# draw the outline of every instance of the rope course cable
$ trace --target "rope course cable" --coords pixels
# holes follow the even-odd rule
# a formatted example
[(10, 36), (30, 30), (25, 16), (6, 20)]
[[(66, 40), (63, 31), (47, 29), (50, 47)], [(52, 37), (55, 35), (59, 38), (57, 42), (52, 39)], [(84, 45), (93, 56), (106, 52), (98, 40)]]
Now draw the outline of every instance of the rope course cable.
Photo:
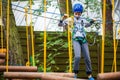
[(3, 52), (3, 28), (2, 24), (3, 26), (2, 21), (2, 16), (3, 18), (2, 11), (2, 0), (0, 1), (1, 7), (0, 5), (1, 12), (1, 16), (0, 14), (1, 18), (1, 42), (2, 54)]
[(104, 73), (104, 48), (105, 36), (105, 29), (106, 17), (106, 0), (104, 0), (103, 3), (103, 17), (102, 15), (103, 19), (102, 27), (103, 25), (102, 30), (102, 47), (101, 60), (101, 73)]
[(28, 17), (27, 12), (28, 14), (28, 10), (29, 9), (25, 8), (25, 14), (26, 26), (26, 31), (27, 43), (27, 59), (26, 66), (30, 66), (30, 61), (29, 56), (30, 58), (29, 45), (29, 38), (28, 33), (29, 35), (28, 29), (29, 31), (28, 26)]
[[(73, 46), (71, 46), (71, 38), (70, 37), (71, 36), (71, 32), (70, 32), (70, 26), (68, 25), (68, 53), (69, 53), (69, 72), (72, 72), (72, 52), (71, 52), (72, 50), (71, 50), (72, 49), (71, 47)], [(68, 0), (66, 0), (66, 8), (67, 9), (66, 12), (67, 12), (67, 14), (69, 14), (69, 3)], [(68, 16), (69, 16), (69, 15)]]
[(34, 50), (34, 38), (33, 34), (34, 36), (33, 32), (32, 21), (32, 0), (30, 0), (30, 19), (31, 21), (30, 22), (31, 34), (32, 48), (32, 65), (35, 66), (35, 58), (34, 55), (35, 57)]
[[(116, 61), (116, 33), (115, 35), (116, 31), (116, 26), (115, 28), (114, 19), (113, 22), (113, 39), (114, 51), (114, 67), (113, 65), (114, 69), (114, 73), (115, 72), (117, 71), (117, 67), (116, 64), (117, 66)], [(115, 8), (114, 4), (114, 0), (112, 0), (112, 15), (114, 18), (114, 10)]]
[(8, 59), (9, 61), (9, 20), (10, 8), (10, 2), (11, 1), (7, 0), (8, 1), (7, 8), (7, 29), (6, 27), (7, 31), (6, 37), (6, 41), (7, 45), (6, 43), (7, 48), (6, 59), (6, 72), (8, 72), (8, 67), (9, 63)]
[[(115, 47), (116, 49), (115, 52), (116, 50), (115, 54), (117, 52), (118, 44), (119, 40), (117, 38), (116, 46)], [(113, 59), (113, 62), (111, 72), (115, 71), (114, 70), (114, 68), (115, 64), (114, 66), (115, 62)], [(120, 36), (119, 34), (118, 36)], [(119, 25), (120, 27), (120, 24)], [(116, 66), (117, 68), (117, 65)]]
[(45, 19), (44, 17), (44, 73), (46, 73), (46, 0), (44, 0), (44, 13), (45, 11), (44, 15)]

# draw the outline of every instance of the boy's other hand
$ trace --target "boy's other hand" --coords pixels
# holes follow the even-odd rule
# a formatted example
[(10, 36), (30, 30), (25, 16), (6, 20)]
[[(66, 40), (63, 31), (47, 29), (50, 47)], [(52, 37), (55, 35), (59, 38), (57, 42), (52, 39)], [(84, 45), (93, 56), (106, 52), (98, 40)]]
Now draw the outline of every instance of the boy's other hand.
[(93, 24), (95, 21), (95, 19), (91, 19), (90, 24)]

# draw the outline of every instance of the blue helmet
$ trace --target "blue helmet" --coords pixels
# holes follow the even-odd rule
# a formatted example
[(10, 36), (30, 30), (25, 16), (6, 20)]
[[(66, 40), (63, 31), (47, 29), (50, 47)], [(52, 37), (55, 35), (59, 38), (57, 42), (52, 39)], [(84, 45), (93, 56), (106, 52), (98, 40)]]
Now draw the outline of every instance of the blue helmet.
[(81, 12), (82, 14), (83, 10), (83, 6), (79, 3), (77, 3), (73, 5), (73, 12)]

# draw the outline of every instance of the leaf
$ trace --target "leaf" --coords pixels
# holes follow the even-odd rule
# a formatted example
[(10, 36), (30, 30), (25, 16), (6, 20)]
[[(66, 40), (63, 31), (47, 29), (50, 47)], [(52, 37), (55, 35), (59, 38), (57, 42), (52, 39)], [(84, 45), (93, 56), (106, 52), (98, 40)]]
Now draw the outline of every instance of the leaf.
[(51, 66), (47, 68), (47, 71), (51, 71)]
[(51, 64), (55, 64), (55, 61), (53, 60), (52, 59)]

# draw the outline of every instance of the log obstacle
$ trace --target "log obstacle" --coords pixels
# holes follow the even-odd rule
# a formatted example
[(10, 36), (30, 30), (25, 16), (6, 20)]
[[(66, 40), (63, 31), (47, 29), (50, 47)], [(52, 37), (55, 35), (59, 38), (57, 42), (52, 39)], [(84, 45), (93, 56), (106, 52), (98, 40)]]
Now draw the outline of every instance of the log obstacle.
[(112, 72), (108, 73), (101, 73), (97, 75), (97, 80), (120, 80), (120, 72)]
[(73, 78), (65, 77), (65, 75), (73, 75), (73, 73), (42, 73), (28, 72), (4, 72), (4, 78), (11, 79), (36, 79), (49, 80), (80, 80), (82, 79), (77, 79)]
[(5, 59), (0, 59), (0, 65), (4, 63), (5, 61)]
[[(38, 71), (36, 66), (8, 66), (8, 71), (17, 72), (37, 72)], [(6, 66), (0, 66), (0, 72), (2, 72), (6, 71)]]
[(0, 48), (0, 53), (6, 53), (7, 51), (7, 49), (5, 48), (1, 49), (3, 48)]
[(5, 55), (6, 57), (5, 53), (0, 53), (0, 59), (4, 59), (3, 58), (5, 59)]
[[(53, 72), (48, 72), (45, 74), (57, 76), (68, 77), (73, 78), (74, 77), (74, 73), (66, 73), (58, 72), (60, 73), (56, 72), (57, 73)], [(45, 73), (41, 73), (39, 74), (43, 74)]]

